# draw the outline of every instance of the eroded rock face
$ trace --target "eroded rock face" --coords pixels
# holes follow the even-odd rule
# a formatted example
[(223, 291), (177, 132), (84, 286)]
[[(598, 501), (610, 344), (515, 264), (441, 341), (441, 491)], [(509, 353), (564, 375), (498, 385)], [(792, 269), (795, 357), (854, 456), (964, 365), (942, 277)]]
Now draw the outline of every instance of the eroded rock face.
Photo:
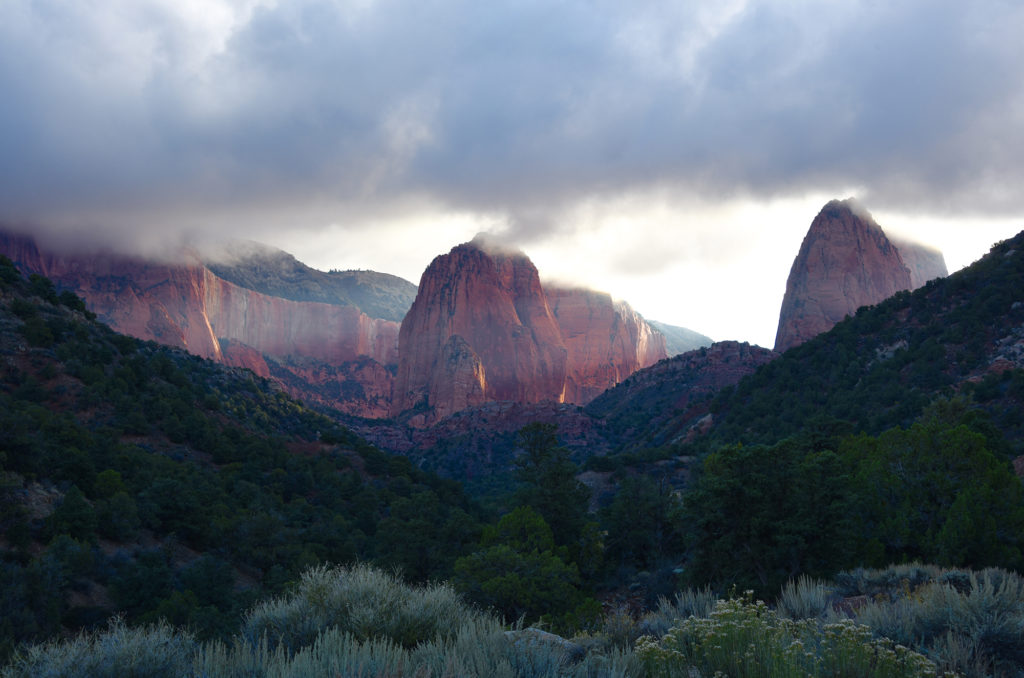
[[(183, 349), (205, 358), (251, 369), (262, 377), (272, 375), (265, 358), (271, 358), (292, 371), (292, 378), (282, 380), (288, 392), (308, 399), (312, 392), (323, 389), (326, 382), (310, 382), (305, 364), (310, 358), (334, 372), (336, 379), (357, 379), (368, 370), (340, 369), (345, 363), (368, 358), (382, 365), (397, 362), (398, 323), (366, 316), (354, 307), (315, 302), (301, 302), (265, 295), (218, 278), (194, 256), (185, 254), (179, 262), (163, 263), (110, 253), (80, 255), (41, 251), (31, 238), (0, 234), (0, 250), (25, 270), (45, 275), (62, 287), (74, 290), (100, 319), (119, 332)], [(321, 397), (313, 399), (362, 416), (379, 416), (388, 409), (387, 403), (362, 406), (356, 398), (339, 401)], [(364, 385), (376, 395), (385, 389), (390, 398), (390, 372), (370, 369), (371, 382)], [(328, 379), (323, 369), (319, 370), (320, 380)], [(388, 374), (385, 386), (379, 383)]]
[(548, 305), (535, 267), (524, 254), (496, 249), (477, 239), (435, 258), (421, 278), (417, 297), (402, 323), (399, 338), (399, 357), (392, 412), (398, 413), (423, 404), (431, 408), (433, 421), (459, 410), (491, 400), (525, 402), (562, 401), (566, 370), (566, 353), (558, 327)]
[(567, 360), (564, 401), (576, 404), (585, 404), (638, 370), (651, 365), (667, 357), (664, 335), (650, 328), (647, 322), (626, 303), (613, 301), (610, 295), (590, 290), (549, 287), (545, 290), (548, 302), (559, 326), (562, 340), (567, 350)]
[[(830, 201), (814, 219), (791, 269), (781, 310), (775, 346), (776, 351), (784, 351), (830, 329), (838, 322), (861, 306), (875, 304), (900, 291), (912, 289), (914, 279), (900, 252), (869, 214), (852, 200)], [(933, 261), (913, 250), (917, 279), (936, 269)]]

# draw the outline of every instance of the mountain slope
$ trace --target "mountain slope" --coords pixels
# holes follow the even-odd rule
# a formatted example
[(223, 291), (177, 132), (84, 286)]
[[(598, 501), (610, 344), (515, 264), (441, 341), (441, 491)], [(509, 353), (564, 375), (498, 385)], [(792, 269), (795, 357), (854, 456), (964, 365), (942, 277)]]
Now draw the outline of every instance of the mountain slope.
[(994, 246), (989, 254), (971, 266), (946, 278), (936, 279), (914, 292), (902, 291), (875, 306), (863, 308), (828, 331), (792, 349), (718, 396), (713, 406), (715, 424), (707, 443), (773, 443), (798, 431), (814, 418), (849, 421), (854, 429), (874, 433), (911, 422), (928, 402), (940, 395), (967, 394), (989, 411), (995, 423), (1019, 450), (1024, 444), (1024, 261), (1024, 233)]
[(709, 407), (712, 397), (722, 388), (732, 385), (780, 355), (773, 351), (745, 343), (729, 341), (720, 342), (663, 360), (652, 366), (637, 372), (622, 383), (606, 391), (586, 406), (585, 413), (603, 422), (606, 437), (614, 441), (619, 450), (661, 446), (691, 438), (710, 423)]
[(354, 306), (370, 317), (400, 322), (412, 304), (416, 294), (416, 286), (410, 282), (393, 275), (366, 270), (333, 271), (325, 272), (311, 268), (284, 251), (251, 241), (232, 241), (202, 254), (202, 260), (215, 275), (236, 285), (272, 296), (291, 300)]
[(461, 551), (477, 538), (475, 511), (457, 485), (413, 468), (405, 458), (388, 456), (330, 420), (303, 407), (265, 379), (170, 348), (117, 334), (95, 320), (78, 297), (37, 276), (26, 281), (6, 258), (0, 257), (0, 544), (1, 656), (17, 641), (36, 640), (99, 622), (118, 609), (132, 622), (164, 618), (210, 637), (236, 626), (238, 616), (259, 591), (276, 591), (312, 563), (369, 560), (403, 569), (411, 578), (444, 577)]
[(945, 267), (941, 254), (916, 245), (904, 244), (914, 270), (909, 269), (899, 248), (887, 236), (866, 210), (852, 199), (842, 201), (834, 200), (825, 205), (813, 221), (792, 264), (780, 313), (775, 350), (782, 352), (827, 330), (862, 306), (877, 303), (902, 290), (914, 289), (927, 280), (945, 274)]

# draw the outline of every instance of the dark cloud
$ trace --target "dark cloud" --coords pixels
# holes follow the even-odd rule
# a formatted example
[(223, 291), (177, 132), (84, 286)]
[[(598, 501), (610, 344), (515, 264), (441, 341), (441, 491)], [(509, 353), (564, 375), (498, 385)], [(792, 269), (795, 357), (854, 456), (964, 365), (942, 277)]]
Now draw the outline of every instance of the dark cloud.
[(725, 3), (623, 3), (616, 0), (522, 1), (430, 0), (347, 3), (330, 0), (294, 0), (240, 14), (220, 45), (171, 4), (86, 0), (7, 0), (0, 9), (0, 221), (139, 225), (160, 214), (163, 222), (193, 230), (253, 217), (336, 220), (411, 200), (507, 217), (506, 235), (530, 238), (565, 225), (553, 217), (584, 198), (666, 187), (703, 196), (773, 196), (859, 186), (871, 207), (1005, 215), (1021, 212), (1024, 172), (1024, 7), (1010, 2), (798, 3), (752, 2), (725, 9)]

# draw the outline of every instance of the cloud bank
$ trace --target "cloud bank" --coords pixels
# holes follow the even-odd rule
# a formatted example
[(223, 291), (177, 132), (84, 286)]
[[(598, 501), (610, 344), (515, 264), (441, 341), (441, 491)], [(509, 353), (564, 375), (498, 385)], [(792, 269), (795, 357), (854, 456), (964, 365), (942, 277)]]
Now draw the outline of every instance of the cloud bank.
[(1022, 213), (1024, 198), (1024, 5), (999, 0), (817, 3), (756, 1), (671, 3), (576, 0), (554, 3), (529, 0), (303, 0), (247, 3), (114, 0), (6, 0), (0, 11), (0, 222), (139, 232), (150, 226), (181, 233), (216, 227), (235, 234), (243, 228), (304, 228), (331, 223), (347, 228), (422, 209), (490, 215), (503, 223), (507, 236), (526, 241), (569, 225), (558, 218), (591, 199), (651, 191), (724, 200), (737, 196), (769, 199), (853, 186), (872, 209), (1002, 216)]

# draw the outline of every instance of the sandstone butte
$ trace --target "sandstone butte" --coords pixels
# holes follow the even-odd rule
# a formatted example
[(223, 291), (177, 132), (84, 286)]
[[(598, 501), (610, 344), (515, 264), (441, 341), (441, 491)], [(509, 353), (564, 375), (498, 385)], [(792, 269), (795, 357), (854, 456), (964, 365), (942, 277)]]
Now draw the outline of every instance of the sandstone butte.
[(613, 303), (608, 295), (581, 290), (543, 289), (535, 265), (521, 252), (504, 249), (480, 237), (455, 247), (447, 254), (436, 257), (423, 274), (414, 303), (402, 323), (399, 338), (399, 359), (392, 410), (394, 414), (421, 407), (423, 411), (409, 423), (426, 425), (458, 411), (491, 401), (538, 402), (547, 401), (583, 404), (639, 369), (666, 357), (664, 338), (626, 305)]
[(875, 304), (900, 291), (916, 289), (932, 278), (948, 275), (941, 253), (918, 244), (902, 241), (897, 244), (887, 236), (867, 211), (851, 199), (841, 201), (833, 200), (826, 204), (813, 221), (791, 268), (780, 313), (775, 350), (781, 352), (798, 345), (829, 329), (862, 306)]
[[(162, 262), (112, 254), (90, 256), (41, 251), (31, 238), (0, 234), (0, 250), (25, 270), (45, 275), (61, 286), (75, 290), (99, 318), (117, 331), (145, 340), (178, 347), (205, 358), (250, 369), (260, 376), (272, 376), (267, 359), (280, 363), (276, 375), (287, 390), (297, 397), (319, 401), (362, 416), (385, 416), (389, 407), (391, 379), (383, 365), (397, 362), (398, 323), (366, 316), (358, 308), (317, 302), (299, 302), (262, 294), (218, 278), (193, 255), (185, 255), (181, 262)], [(323, 391), (341, 390), (340, 381), (359, 380), (360, 397), (344, 400), (322, 396)], [(366, 359), (373, 361), (380, 369), (367, 368)]]

